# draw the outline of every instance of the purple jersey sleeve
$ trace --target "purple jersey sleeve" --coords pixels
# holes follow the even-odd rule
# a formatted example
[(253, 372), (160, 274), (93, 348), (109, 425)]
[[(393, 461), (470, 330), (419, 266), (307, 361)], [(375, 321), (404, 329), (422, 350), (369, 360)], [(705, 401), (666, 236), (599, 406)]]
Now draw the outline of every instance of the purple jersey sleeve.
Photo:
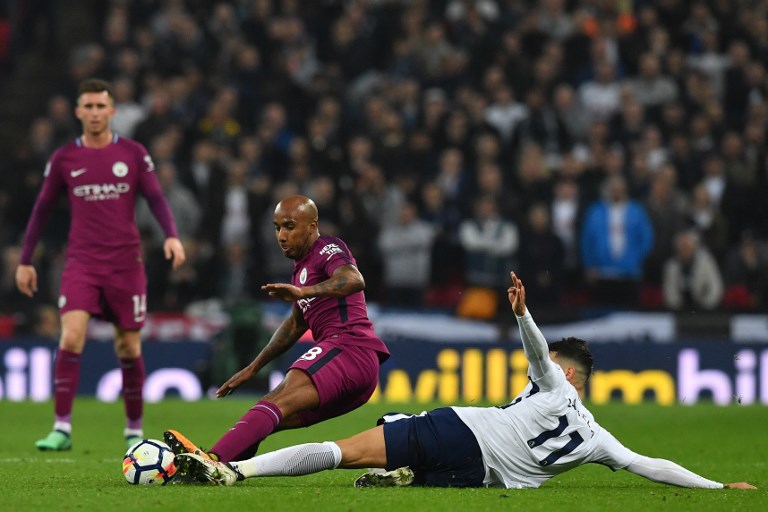
[[(301, 311), (316, 341), (335, 339), (342, 343), (364, 346), (374, 349), (384, 356), (390, 353), (383, 342), (378, 338), (368, 317), (364, 293), (359, 291), (342, 298), (322, 296), (299, 300), (296, 305)], [(335, 237), (321, 236), (312, 246), (307, 254), (294, 265), (292, 284), (300, 287), (311, 286), (329, 279), (335, 270), (341, 266), (349, 264), (356, 265), (356, 261), (343, 241)]]
[(356, 266), (356, 261), (351, 254), (346, 244), (339, 239), (335, 239), (337, 241), (326, 244), (319, 252), (322, 268), (328, 276), (331, 276), (336, 269), (344, 265), (350, 264)]
[(147, 201), (149, 207), (167, 237), (178, 237), (177, 228), (173, 217), (156, 175), (154, 163), (144, 147), (137, 143), (140, 149), (141, 162), (139, 166), (139, 175), (138, 179), (140, 191)]
[(58, 151), (53, 156), (46, 166), (44, 173), (44, 179), (41, 191), (36, 200), (26, 229), (22, 244), (22, 251), (20, 263), (24, 265), (28, 265), (32, 263), (32, 256), (35, 248), (40, 239), (43, 227), (49, 216), (53, 206), (57, 198), (65, 186), (59, 166), (57, 164)]

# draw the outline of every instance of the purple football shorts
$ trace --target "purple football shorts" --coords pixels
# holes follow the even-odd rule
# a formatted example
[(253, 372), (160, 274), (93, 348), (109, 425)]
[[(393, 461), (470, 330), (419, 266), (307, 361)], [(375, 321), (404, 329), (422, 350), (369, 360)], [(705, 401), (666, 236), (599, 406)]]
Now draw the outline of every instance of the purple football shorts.
[(125, 330), (139, 330), (143, 326), (146, 316), (146, 296), (147, 282), (143, 264), (130, 270), (85, 269), (78, 267), (67, 265), (62, 274), (58, 306), (61, 314), (74, 310), (85, 310), (93, 316), (102, 318)]
[(290, 369), (299, 369), (305, 372), (312, 380), (319, 394), (321, 404), (318, 408), (297, 413), (305, 427), (346, 413), (366, 403), (374, 391), (378, 383), (380, 362), (377, 352), (372, 349), (354, 345), (347, 345), (334, 340), (321, 342), (311, 347), (291, 365)]

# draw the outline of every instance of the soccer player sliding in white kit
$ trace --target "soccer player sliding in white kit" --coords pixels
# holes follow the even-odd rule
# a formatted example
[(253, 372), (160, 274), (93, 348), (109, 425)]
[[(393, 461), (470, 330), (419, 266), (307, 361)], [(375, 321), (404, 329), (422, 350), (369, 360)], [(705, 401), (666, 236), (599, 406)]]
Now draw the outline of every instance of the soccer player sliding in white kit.
[(525, 288), (513, 271), (508, 297), (519, 326), (523, 347), (529, 363), (529, 384), (511, 403), (500, 407), (447, 407), (416, 415), (388, 415), (381, 419), (378, 426), (341, 441), (297, 445), (241, 461), (220, 463), (192, 453), (176, 456), (190, 458), (190, 467), (198, 480), (227, 485), (252, 477), (305, 475), (328, 469), (375, 468), (356, 480), (358, 486), (418, 485), (444, 487), (481, 487), (536, 488), (554, 476), (584, 464), (599, 463), (616, 470), (623, 469), (657, 482), (683, 487), (721, 489), (726, 488), (749, 490), (756, 488), (746, 482), (722, 483), (702, 477), (668, 460), (643, 456), (627, 448), (597, 422), (580, 400), (592, 369), (592, 356), (585, 341), (570, 337), (548, 345), (525, 305)]

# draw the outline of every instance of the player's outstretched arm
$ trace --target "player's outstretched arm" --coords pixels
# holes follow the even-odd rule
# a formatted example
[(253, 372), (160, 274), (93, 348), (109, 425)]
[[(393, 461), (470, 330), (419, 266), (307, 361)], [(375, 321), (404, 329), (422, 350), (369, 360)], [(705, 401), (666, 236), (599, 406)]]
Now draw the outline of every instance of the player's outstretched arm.
[(301, 312), (297, 307), (293, 307), (290, 316), (282, 322), (271, 338), (269, 342), (249, 365), (238, 372), (222, 385), (216, 392), (217, 399), (223, 397), (231, 393), (242, 384), (253, 378), (262, 367), (284, 353), (297, 342), (300, 337), (307, 331), (308, 326)]
[(337, 268), (329, 279), (311, 286), (299, 287), (287, 283), (267, 284), (261, 287), (262, 290), (267, 291), (269, 295), (287, 301), (291, 301), (321, 296), (327, 296), (340, 298), (365, 289), (365, 282), (363, 276), (354, 265), (348, 264)]
[(746, 490), (753, 490), (757, 488), (745, 482), (729, 483), (724, 484), (710, 480), (690, 471), (671, 461), (665, 459), (645, 457), (641, 455), (624, 469), (643, 477), (656, 482), (682, 487), (693, 488), (706, 488), (713, 489), (728, 488)]
[(522, 282), (513, 271), (509, 273), (513, 284), (508, 289), (508, 299), (516, 316), (525, 353), (530, 365), (531, 376), (535, 381), (546, 374), (550, 363), (548, 343), (534, 321), (526, 306), (525, 297), (525, 288)]
[(21, 293), (31, 298), (37, 291), (37, 274), (35, 268), (31, 265), (22, 265), (17, 266), (15, 277), (17, 287)]

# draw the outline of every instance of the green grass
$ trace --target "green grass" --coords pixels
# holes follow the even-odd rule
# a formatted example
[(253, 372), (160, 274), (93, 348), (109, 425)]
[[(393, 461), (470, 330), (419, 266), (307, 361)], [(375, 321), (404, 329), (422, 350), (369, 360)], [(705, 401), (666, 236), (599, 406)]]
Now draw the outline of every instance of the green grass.
[[(768, 510), (768, 411), (763, 407), (718, 407), (707, 405), (676, 407), (610, 405), (591, 408), (598, 421), (629, 447), (645, 455), (669, 458), (704, 476), (721, 481), (748, 481), (761, 488), (752, 492), (680, 489), (651, 482), (622, 471), (615, 473), (601, 466), (582, 467), (556, 478), (537, 490), (392, 488), (386, 489), (355, 489), (350, 485), (360, 471), (337, 470), (296, 478), (251, 479), (231, 488), (188, 486), (143, 487), (127, 485), (122, 476), (122, 403), (106, 404), (80, 398), (75, 404), (73, 450), (61, 453), (36, 452), (33, 441), (47, 433), (52, 420), (52, 404), (0, 402), (0, 489), (4, 511), (93, 511), (195, 510), (321, 511), (476, 510), (602, 510), (747, 511)], [(204, 446), (210, 446), (253, 402), (242, 398), (190, 403), (171, 401), (146, 406), (145, 434), (160, 439), (165, 428), (177, 428)], [(420, 412), (423, 406), (368, 405), (341, 418), (305, 429), (277, 434), (262, 443), (262, 452), (291, 444), (344, 438), (371, 426), (379, 414), (393, 410)]]

